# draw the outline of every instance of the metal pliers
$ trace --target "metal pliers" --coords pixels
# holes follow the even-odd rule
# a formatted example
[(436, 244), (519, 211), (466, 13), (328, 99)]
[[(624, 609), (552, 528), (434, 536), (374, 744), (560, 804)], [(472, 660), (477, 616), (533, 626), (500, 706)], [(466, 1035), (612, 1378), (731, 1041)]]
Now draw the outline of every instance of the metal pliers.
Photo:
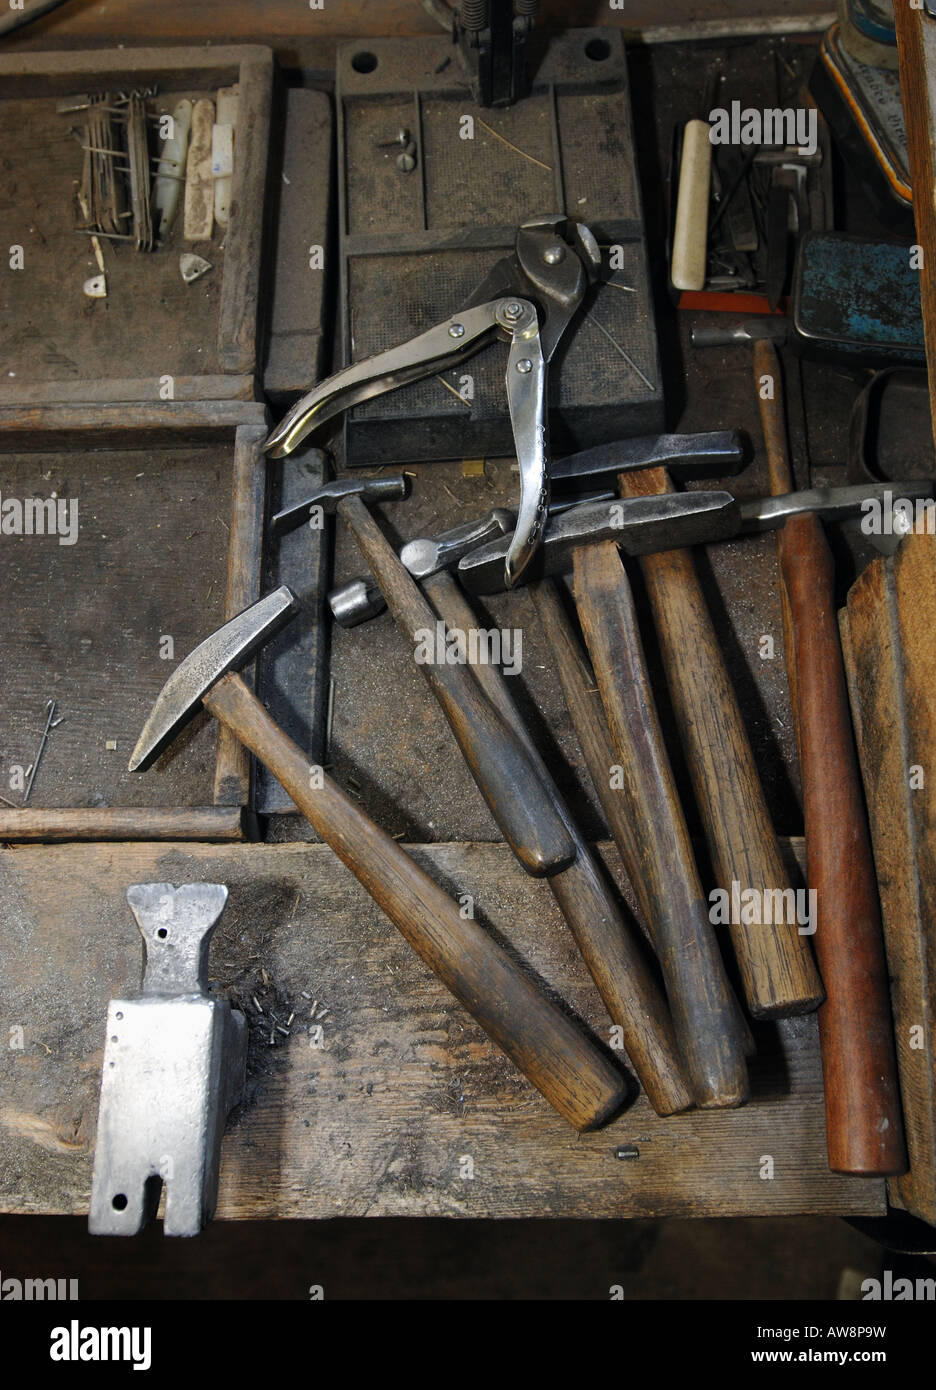
[(510, 343), (506, 376), (506, 393), (520, 475), (520, 497), (515, 534), (505, 560), (507, 588), (515, 585), (539, 544), (549, 502), (549, 467), (546, 368), (564, 331), (581, 304), (587, 285), (597, 277), (602, 257), (590, 228), (553, 215), (529, 220), (519, 227), (513, 253), (499, 261), (465, 305), (448, 319), (403, 344), (355, 363), (321, 382), (295, 404), (265, 442), (264, 450), (275, 458), (287, 455), (314, 429), (344, 409), (418, 379), (458, 365), (498, 336)]

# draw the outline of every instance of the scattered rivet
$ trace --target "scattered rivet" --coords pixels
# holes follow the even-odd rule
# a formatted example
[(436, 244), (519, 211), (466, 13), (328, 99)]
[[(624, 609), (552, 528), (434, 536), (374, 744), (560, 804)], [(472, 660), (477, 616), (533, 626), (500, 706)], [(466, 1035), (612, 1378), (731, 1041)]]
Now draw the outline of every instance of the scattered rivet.
[(639, 1158), (639, 1148), (633, 1144), (626, 1144), (618, 1147), (615, 1151), (615, 1156), (620, 1160), (627, 1160)]
[(113, 739), (107, 739), (105, 745), (106, 751), (117, 751), (117, 741)]

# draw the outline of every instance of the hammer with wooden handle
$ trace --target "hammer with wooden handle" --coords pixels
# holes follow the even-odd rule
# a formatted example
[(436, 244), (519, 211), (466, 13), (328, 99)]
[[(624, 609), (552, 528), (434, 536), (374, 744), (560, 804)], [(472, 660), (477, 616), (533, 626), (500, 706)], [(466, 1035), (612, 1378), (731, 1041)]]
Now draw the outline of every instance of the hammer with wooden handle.
[[(644, 958), (644, 951), (607, 882), (595, 854), (576, 825), (543, 758), (533, 741), (501, 671), (491, 663), (478, 663), (471, 668), (480, 686), (533, 759), (549, 796), (564, 819), (577, 845), (576, 863), (548, 881), (612, 1020), (620, 1028), (624, 1049), (655, 1111), (664, 1116), (689, 1107), (694, 1101), (683, 1075), (683, 1065), (665, 999)], [(434, 608), (448, 627), (466, 631), (478, 622), (470, 603), (449, 572), (441, 570), (422, 585)]]
[[(754, 892), (761, 905), (785, 900), (790, 878), (783, 864), (746, 729), (690, 550), (680, 549), (643, 556), (640, 560), (673, 708), (711, 855), (716, 884), (726, 891)], [(748, 1007), (754, 1018), (772, 1018), (810, 1012), (820, 1004), (824, 994), (807, 939), (799, 934), (796, 922), (777, 921), (762, 908), (754, 925), (732, 922), (729, 929)], [(675, 491), (665, 468), (656, 468), (619, 477), (621, 497), (638, 497)]]
[[(565, 649), (563, 683), (573, 720), (577, 723), (594, 782), (602, 789), (617, 773), (621, 778), (613, 796), (623, 804), (619, 815), (609, 819), (625, 868), (638, 896), (659, 957), (676, 1034), (695, 1100), (704, 1108), (742, 1105), (750, 1092), (745, 1057), (751, 1038), (724, 970), (692, 852), (655, 707), (628, 580), (614, 540), (581, 535), (577, 511), (599, 517), (604, 503), (567, 512), (546, 535), (540, 559), (545, 571), (569, 558), (574, 565), (576, 601), (610, 732), (611, 757), (602, 754), (609, 744), (594, 727), (593, 714)], [(652, 549), (674, 530), (688, 540), (734, 525), (732, 497), (718, 492), (686, 499), (676, 496), (619, 504), (635, 517), (629, 537), (634, 546)], [(502, 543), (496, 541), (477, 552), (483, 573)], [(460, 562), (459, 575), (472, 575), (472, 555)], [(597, 524), (597, 536), (616, 535)]]
[(604, 774), (620, 777), (619, 791), (634, 832), (620, 847), (629, 877), (640, 894), (660, 960), (676, 1032), (697, 1102), (705, 1108), (741, 1105), (750, 1094), (746, 1062), (747, 1028), (724, 970), (674, 782), (652, 692), (628, 577), (614, 541), (581, 547), (574, 553), (574, 592), (576, 605), (604, 708), (616, 761)]
[(421, 957), (558, 1112), (580, 1131), (600, 1126), (620, 1110), (628, 1098), (628, 1082), (612, 1062), (524, 972), (511, 956), (472, 920), (463, 918), (457, 904), (384, 833), (281, 731), (235, 671), (299, 610), (293, 594), (283, 586), (242, 612), (198, 646), (172, 673), (152, 708), (131, 759), (130, 771), (148, 768), (201, 706), (209, 710), (272, 771), (320, 836), (331, 846)]
[[(506, 834), (503, 803), (485, 788), (488, 759), (479, 766), (475, 754), (476, 740), (464, 737), (475, 721), (474, 709), (484, 705), (513, 745), (512, 763), (522, 757), (537, 776), (539, 787), (536, 797), (517, 784), (511, 808), (515, 837), (525, 838), (521, 828), (524, 817), (531, 824), (526, 838), (537, 836), (536, 826), (545, 811), (558, 816), (575, 846), (575, 857), (547, 879), (614, 1022), (621, 1026), (625, 1050), (657, 1113), (668, 1114), (687, 1108), (693, 1100), (681, 1071), (678, 1049), (664, 1000), (588, 847), (569, 816), (539, 754), (519, 727), (519, 719), (498, 673), (492, 667), (424, 664), (420, 667), (440, 702), (456, 737), (498, 823)], [(338, 504), (337, 511), (354, 536), (389, 609), (405, 636), (412, 641), (419, 630), (435, 630), (436, 615), (359, 497), (347, 494)], [(430, 594), (448, 624), (466, 631), (477, 625), (461, 605), (455, 583), (443, 572), (428, 580)], [(491, 746), (488, 754), (497, 757), (499, 747)]]
[[(829, 1167), (836, 1172), (884, 1176), (905, 1171), (907, 1162), (877, 885), (852, 727), (835, 605), (833, 556), (818, 516), (792, 516), (777, 536), (783, 589), (786, 654), (796, 721), (804, 807), (808, 885), (817, 894), (817, 928), (813, 939), (827, 997), (818, 1014), (824, 1078)], [(754, 377), (767, 451), (771, 493), (778, 495), (792, 491), (779, 357), (773, 343), (761, 339), (754, 344)], [(768, 377), (773, 390), (762, 389)]]

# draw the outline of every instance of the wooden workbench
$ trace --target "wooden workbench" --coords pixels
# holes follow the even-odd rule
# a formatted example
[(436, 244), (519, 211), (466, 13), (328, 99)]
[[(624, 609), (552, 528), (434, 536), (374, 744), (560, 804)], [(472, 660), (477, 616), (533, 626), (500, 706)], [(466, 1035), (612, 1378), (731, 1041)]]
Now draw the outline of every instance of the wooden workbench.
[[(757, 1026), (752, 1103), (737, 1111), (688, 1114), (660, 1121), (641, 1096), (604, 1132), (578, 1137), (554, 1114), (425, 969), (330, 851), (317, 843), (16, 845), (0, 850), (0, 954), (6, 1029), (21, 1029), (23, 1045), (0, 1051), (0, 1205), (9, 1212), (86, 1213), (107, 999), (137, 986), (142, 950), (123, 894), (133, 881), (214, 879), (229, 884), (231, 900), (212, 947), (212, 977), (249, 1015), (248, 1090), (224, 1141), (220, 1218), (388, 1215), (612, 1217), (824, 1214), (879, 1215), (886, 1209), (884, 1183), (832, 1175), (826, 1165), (820, 1065), (814, 1019)], [(448, 890), (473, 894), (478, 914), (607, 1046), (613, 1040), (601, 1003), (545, 886), (524, 876), (497, 835), (390, 623), (383, 618), (371, 636), (336, 633), (333, 772)], [(227, 40), (272, 42), (282, 61), (329, 65), (339, 37), (369, 33), (375, 7), (330, 1), (300, 32), (293, 3), (247, 8), (171, 4), (160, 9), (154, 36), (152, 7), (133, 0), (116, 12), (78, 1), (12, 39), (9, 49), (202, 39), (222, 28)], [(782, 663), (750, 665), (758, 633), (780, 631), (772, 544), (751, 541), (742, 567), (725, 549), (706, 580), (736, 679), (743, 685), (772, 803), (795, 807), (792, 741)], [(530, 621), (525, 674), (534, 726), (564, 766), (560, 777), (588, 834), (601, 830), (557, 690), (544, 679), (545, 642)], [(417, 485), (405, 529), (448, 525), (475, 496), (488, 506), (509, 499), (515, 484), (505, 464), (472, 481), (455, 464)], [(686, 362), (696, 379), (683, 429), (757, 423), (744, 360), (733, 397), (729, 368), (714, 391), (700, 388), (705, 367)], [(381, 26), (399, 33), (436, 31), (417, 4), (381, 6)], [(828, 16), (828, 4), (752, 2), (749, 14)], [(640, 29), (657, 21), (660, 6), (645, 2), (601, 17)], [(339, 542), (339, 578), (360, 567), (346, 536)], [(749, 496), (764, 489), (760, 463), (739, 484)], [(386, 722), (407, 713), (406, 741), (395, 745)], [(609, 870), (627, 896), (616, 854), (604, 847)], [(673, 4), (668, 13), (674, 24), (701, 7)], [(275, 837), (304, 832), (275, 821)], [(634, 1146), (638, 1157), (617, 1158), (621, 1146)]]
[[(884, 1182), (834, 1176), (826, 1166), (821, 1074), (814, 1017), (758, 1027), (750, 1104), (735, 1111), (693, 1112), (661, 1121), (641, 1096), (610, 1127), (580, 1136), (556, 1115), (421, 963), (330, 850), (322, 845), (133, 845), (20, 846), (0, 851), (0, 959), (4, 960), (4, 1028), (23, 1027), (23, 1047), (0, 1049), (0, 1204), (6, 1211), (76, 1213), (87, 1211), (107, 1000), (138, 987), (142, 944), (123, 894), (136, 881), (222, 881), (231, 897), (212, 944), (212, 979), (244, 1008), (249, 1020), (248, 1085), (225, 1138), (218, 1215), (222, 1218), (426, 1215), (461, 1217), (612, 1217), (822, 1214), (879, 1215), (884, 1209)], [(438, 882), (474, 897), (476, 912), (606, 1045), (612, 1035), (601, 1002), (544, 882), (527, 879), (504, 845), (438, 844), (407, 847)], [(622, 1145), (636, 1146), (638, 1158), (615, 1157)]]

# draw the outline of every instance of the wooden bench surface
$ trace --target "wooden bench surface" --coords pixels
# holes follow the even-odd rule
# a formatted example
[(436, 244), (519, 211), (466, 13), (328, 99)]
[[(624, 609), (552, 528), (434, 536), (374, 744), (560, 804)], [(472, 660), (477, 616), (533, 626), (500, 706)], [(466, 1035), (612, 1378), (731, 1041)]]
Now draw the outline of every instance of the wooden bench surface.
[[(223, 1148), (220, 1218), (434, 1215), (478, 1217), (617, 1217), (883, 1213), (884, 1183), (832, 1175), (826, 1168), (820, 1066), (814, 1018), (758, 1027), (752, 1103), (735, 1112), (697, 1112), (661, 1121), (642, 1097), (604, 1131), (579, 1137), (552, 1111), (425, 968), (327, 847), (309, 844), (221, 846), (141, 843), (11, 847), (0, 851), (0, 959), (4, 960), (4, 1032), (21, 1026), (23, 1048), (4, 1046), (0, 1058), (0, 1207), (13, 1212), (80, 1213), (87, 1211), (107, 1000), (138, 988), (142, 957), (140, 937), (124, 899), (131, 882), (213, 880), (228, 883), (231, 897), (212, 945), (212, 979), (246, 1008), (251, 1023), (246, 1099), (232, 1116)], [(413, 846), (414, 856), (450, 891), (474, 895), (476, 913), (607, 1043), (611, 1026), (544, 883), (528, 879), (501, 844)], [(317, 1048), (309, 1031), (313, 1004), (325, 1047)], [(636, 1144), (640, 1157), (621, 1161), (615, 1150)]]

